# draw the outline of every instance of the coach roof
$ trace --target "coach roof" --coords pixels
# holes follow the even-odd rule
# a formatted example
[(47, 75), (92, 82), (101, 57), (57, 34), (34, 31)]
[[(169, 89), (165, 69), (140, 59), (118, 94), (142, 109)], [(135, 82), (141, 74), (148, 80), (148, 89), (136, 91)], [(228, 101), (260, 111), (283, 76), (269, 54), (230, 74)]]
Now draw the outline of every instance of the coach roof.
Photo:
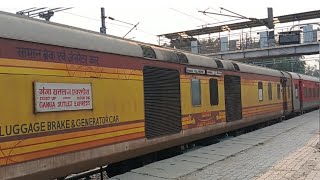
[(111, 53), (124, 55), (131, 56), (135, 56), (142, 57), (142, 50), (138, 44), (120, 39), (114, 38), (94, 32), (73, 27), (45, 21), (8, 13), (4, 12), (0, 12), (0, 24), (1, 26), (0, 37), (19, 40), (60, 46), (81, 49)]
[[(144, 52), (142, 48), (146, 47), (153, 50), (155, 55), (154, 59), (166, 61), (213, 68), (218, 68), (216, 61), (213, 58), (175, 50), (175, 49), (164, 48), (159, 46), (142, 43), (135, 41), (126, 40), (118, 37), (100, 34), (96, 32), (59, 24), (31, 18), (19, 15), (3, 12), (0, 11), (0, 24), (1, 26), (0, 37), (5, 38), (39, 43), (79, 49), (89, 50), (136, 57), (145, 57)], [(281, 76), (280, 71), (270, 69), (241, 63), (227, 60), (220, 60), (226, 70), (238, 70), (234, 67), (237, 65), (241, 72), (267, 75), (274, 76)], [(181, 57), (184, 57), (184, 61), (181, 61)]]

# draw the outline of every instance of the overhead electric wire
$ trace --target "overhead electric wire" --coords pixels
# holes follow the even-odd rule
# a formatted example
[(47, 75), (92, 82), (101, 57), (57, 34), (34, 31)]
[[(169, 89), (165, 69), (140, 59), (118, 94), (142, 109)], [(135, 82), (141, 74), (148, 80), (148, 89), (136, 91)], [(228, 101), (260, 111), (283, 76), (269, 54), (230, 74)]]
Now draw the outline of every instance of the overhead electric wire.
[(217, 21), (219, 22), (221, 21), (217, 19), (210, 16), (206, 14), (203, 14), (209, 18)]
[(180, 11), (173, 8), (169, 8), (172, 10), (180, 13), (192, 18), (197, 20), (200, 21), (207, 23), (209, 22), (206, 21), (201, 19), (194, 16)]
[(220, 22), (205, 24), (210, 26), (224, 23), (237, 21), (240, 20), (244, 20), (242, 19), (231, 19), (233, 20), (220, 21)]
[[(63, 13), (79, 17), (94, 21), (101, 22), (101, 20), (86, 16), (81, 15), (68, 12), (61, 12)], [(130, 29), (131, 28), (133, 27), (128, 26), (115, 23), (113, 23), (109, 21), (108, 20), (108, 24), (111, 24), (112, 25), (121, 27)], [(150, 36), (158, 37), (156, 35), (139, 29), (136, 30), (140, 32), (141, 32)]]
[[(221, 9), (217, 9), (211, 6), (209, 6), (209, 9), (211, 9), (220, 13), (221, 13)], [(207, 10), (208, 10), (208, 9), (207, 8)]]
[[(240, 20), (244, 20), (241, 18), (234, 19), (223, 21), (222, 21), (211, 16), (206, 13), (201, 13), (204, 15), (208, 17), (217, 21), (218, 22), (212, 23), (210, 23), (203, 25), (198, 26), (198, 27), (209, 26), (220, 24), (225, 23), (232, 22)], [(218, 10), (214, 8), (209, 6), (206, 10), (202, 11), (205, 12), (210, 9), (211, 9), (220, 13), (221, 15), (221, 11)], [(199, 10), (198, 11), (199, 13)]]
[(61, 12), (63, 13), (71, 15), (76, 16), (87, 19), (96, 21), (100, 22), (102, 20), (100, 20), (93, 18), (85, 16), (72, 13), (68, 12)]

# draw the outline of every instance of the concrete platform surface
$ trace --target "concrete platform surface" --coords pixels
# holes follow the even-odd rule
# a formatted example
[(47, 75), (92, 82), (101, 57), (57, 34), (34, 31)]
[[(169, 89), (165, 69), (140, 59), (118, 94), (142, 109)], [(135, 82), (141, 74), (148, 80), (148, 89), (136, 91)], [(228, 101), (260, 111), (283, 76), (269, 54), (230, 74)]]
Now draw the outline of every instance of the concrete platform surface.
[(319, 110), (317, 110), (265, 128), (229, 139), (216, 144), (208, 146), (171, 158), (153, 163), (124, 174), (111, 178), (111, 180), (125, 180), (129, 179), (150, 180), (174, 179), (187, 180), (240, 179), (257, 179), (261, 180), (266, 179), (320, 179), (320, 152), (316, 150), (315, 146), (319, 139)]

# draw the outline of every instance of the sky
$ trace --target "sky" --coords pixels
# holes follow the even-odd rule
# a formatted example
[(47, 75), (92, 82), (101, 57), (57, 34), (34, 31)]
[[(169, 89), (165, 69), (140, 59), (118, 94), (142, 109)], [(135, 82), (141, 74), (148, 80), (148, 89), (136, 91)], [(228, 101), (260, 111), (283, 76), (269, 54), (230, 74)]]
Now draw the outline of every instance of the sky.
[(95, 31), (99, 31), (101, 25), (100, 20), (100, 8), (105, 7), (106, 15), (112, 17), (117, 20), (124, 21), (130, 24), (121, 23), (116, 21), (107, 20), (107, 34), (123, 37), (133, 26), (131, 24), (139, 23), (138, 27), (126, 36), (126, 38), (149, 43), (158, 44), (158, 38), (156, 35), (193, 29), (200, 28), (202, 24), (215, 23), (221, 21), (230, 20), (230, 18), (214, 15), (206, 16), (197, 11), (208, 9), (207, 11), (220, 13), (220, 6), (248, 17), (261, 18), (267, 18), (267, 7), (273, 7), (274, 16), (310, 11), (319, 9), (319, 1), (315, 0), (306, 0), (297, 2), (292, 0), (200, 0), (160, 0), (162, 1), (141, 0), (58, 0), (0, 0), (1, 4), (0, 10), (14, 13), (21, 10), (33, 7), (47, 7), (51, 8), (60, 7), (74, 7), (64, 12), (58, 12), (52, 17), (51, 21), (78, 27)]

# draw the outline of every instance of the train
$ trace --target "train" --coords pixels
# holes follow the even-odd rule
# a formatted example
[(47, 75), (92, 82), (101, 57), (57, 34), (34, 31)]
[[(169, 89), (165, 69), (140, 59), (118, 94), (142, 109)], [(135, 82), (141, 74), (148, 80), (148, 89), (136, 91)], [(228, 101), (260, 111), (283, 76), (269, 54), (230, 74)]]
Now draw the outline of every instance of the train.
[(0, 110), (1, 114), (0, 125), (0, 179), (52, 179), (125, 160), (172, 147), (275, 119), (305, 112), (319, 107), (319, 79), (310, 76), (260, 67), (229, 60), (223, 60), (162, 47), (123, 39), (73, 27), (12, 14), (0, 11)]

